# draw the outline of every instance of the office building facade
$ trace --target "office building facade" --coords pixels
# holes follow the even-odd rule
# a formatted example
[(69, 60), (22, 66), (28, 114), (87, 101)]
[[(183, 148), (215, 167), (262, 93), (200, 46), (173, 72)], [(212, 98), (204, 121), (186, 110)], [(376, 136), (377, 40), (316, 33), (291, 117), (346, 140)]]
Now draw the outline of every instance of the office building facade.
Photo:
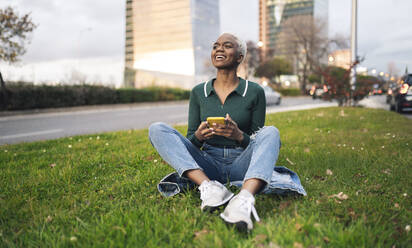
[(332, 52), (332, 53), (328, 55), (328, 64), (329, 66), (333, 66), (340, 67), (346, 70), (347, 70), (350, 68), (351, 62), (350, 49), (345, 49), (341, 50), (336, 50)]
[[(312, 16), (316, 19), (323, 20), (327, 24), (328, 19), (328, 0), (259, 0), (259, 40), (264, 54), (269, 54), (282, 56), (287, 55), (286, 50), (282, 48), (285, 47), (284, 41), (280, 37), (280, 33), (282, 30), (282, 25), (288, 18), (296, 16)], [(327, 31), (327, 26), (325, 28)]]
[(210, 78), (215, 72), (210, 60), (210, 53), (213, 42), (220, 33), (219, 6), (218, 0), (126, 0), (126, 32), (125, 57), (124, 86), (139, 88), (155, 85), (175, 87), (190, 89), (197, 83)]

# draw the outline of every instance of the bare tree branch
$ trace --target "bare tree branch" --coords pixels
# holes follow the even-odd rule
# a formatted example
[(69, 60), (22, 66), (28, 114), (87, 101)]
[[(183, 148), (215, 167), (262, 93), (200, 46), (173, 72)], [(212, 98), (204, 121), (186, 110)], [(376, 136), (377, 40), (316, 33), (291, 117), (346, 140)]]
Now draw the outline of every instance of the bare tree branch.
[(32, 32), (37, 26), (31, 20), (30, 14), (27, 14), (20, 16), (18, 14), (12, 7), (8, 7), (4, 9), (0, 9), (0, 60), (11, 63), (18, 61), (19, 56), (23, 55), (26, 51), (25, 46), (29, 39), (28, 34)]
[[(31, 20), (30, 14), (27, 14), (20, 16), (18, 14), (12, 7), (8, 7), (4, 9), (0, 9), (0, 61), (4, 61), (9, 63), (13, 63), (18, 61), (19, 57), (23, 55), (26, 51), (25, 46), (29, 39), (28, 35), (37, 27)], [(8, 104), (8, 94), (5, 83), (2, 76), (0, 70), (0, 76), (1, 92), (2, 100), (1, 102), (4, 108)]]

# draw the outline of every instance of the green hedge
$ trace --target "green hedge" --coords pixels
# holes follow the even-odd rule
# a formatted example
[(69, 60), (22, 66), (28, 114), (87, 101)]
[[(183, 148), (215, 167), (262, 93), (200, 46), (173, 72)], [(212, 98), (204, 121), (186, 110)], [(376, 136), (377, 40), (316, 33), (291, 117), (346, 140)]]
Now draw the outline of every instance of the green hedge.
[(296, 88), (280, 88), (275, 90), (277, 91), (283, 96), (301, 96), (302, 94), (300, 89)]
[(7, 86), (7, 103), (3, 94), (0, 94), (1, 99), (0, 102), (2, 110), (20, 110), (46, 108), (52, 108), (91, 105), (107, 104), (128, 103), (159, 101), (181, 100), (189, 99), (190, 91), (176, 88), (154, 87), (138, 89), (130, 88), (115, 89), (110, 87), (89, 85), (79, 85), (67, 86), (63, 85), (53, 86), (25, 84), (11, 84)]
[(125, 88), (116, 90), (117, 92), (118, 102), (121, 103), (142, 102), (159, 101), (182, 100), (189, 99), (190, 91), (176, 88), (151, 87), (149, 88), (137, 89), (129, 88)]

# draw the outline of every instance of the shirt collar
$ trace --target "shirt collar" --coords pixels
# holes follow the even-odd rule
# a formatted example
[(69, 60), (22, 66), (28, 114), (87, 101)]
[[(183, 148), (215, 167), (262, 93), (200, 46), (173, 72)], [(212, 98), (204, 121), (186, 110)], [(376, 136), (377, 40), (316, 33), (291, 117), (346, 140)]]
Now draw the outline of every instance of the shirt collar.
[[(244, 79), (239, 77), (239, 84), (235, 90), (236, 93), (243, 97), (246, 95), (248, 86), (248, 81)], [(216, 78), (213, 78), (205, 83), (204, 87), (204, 91), (205, 97), (208, 97), (213, 91), (214, 93), (213, 83), (215, 79)]]

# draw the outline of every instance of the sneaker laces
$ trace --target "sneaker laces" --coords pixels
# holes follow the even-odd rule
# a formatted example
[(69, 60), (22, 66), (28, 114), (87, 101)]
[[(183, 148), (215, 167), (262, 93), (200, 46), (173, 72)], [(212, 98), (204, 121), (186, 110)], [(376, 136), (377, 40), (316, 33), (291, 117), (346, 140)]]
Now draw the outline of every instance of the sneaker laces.
[(260, 219), (254, 206), (254, 198), (242, 196), (243, 195), (238, 195), (238, 199), (240, 200), (240, 207), (239, 205), (240, 210), (246, 212), (250, 215), (251, 212), (253, 215), (253, 216), (257, 222), (260, 222)]

